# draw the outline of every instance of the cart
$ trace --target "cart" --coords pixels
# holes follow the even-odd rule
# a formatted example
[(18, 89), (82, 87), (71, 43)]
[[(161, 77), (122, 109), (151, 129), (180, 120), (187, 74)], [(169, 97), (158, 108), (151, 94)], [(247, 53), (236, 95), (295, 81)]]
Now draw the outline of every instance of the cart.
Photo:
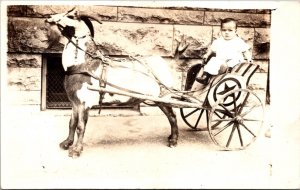
[[(160, 97), (156, 97), (147, 95), (134, 93), (122, 90), (110, 90), (100, 87), (89, 87), (90, 90), (127, 96), (157, 103), (167, 104), (180, 109), (180, 113), (183, 120), (193, 131), (208, 131), (213, 142), (223, 150), (237, 150), (244, 149), (254, 142), (258, 136), (263, 126), (264, 116), (264, 104), (256, 94), (248, 86), (250, 79), (259, 67), (257, 64), (243, 63), (236, 66), (230, 71), (212, 78), (209, 84), (204, 89), (197, 91), (191, 90), (197, 74), (203, 70), (203, 64), (197, 64), (189, 68), (187, 72), (187, 76), (184, 88), (182, 91), (166, 88), (166, 93)], [(201, 127), (206, 125), (206, 128)]]

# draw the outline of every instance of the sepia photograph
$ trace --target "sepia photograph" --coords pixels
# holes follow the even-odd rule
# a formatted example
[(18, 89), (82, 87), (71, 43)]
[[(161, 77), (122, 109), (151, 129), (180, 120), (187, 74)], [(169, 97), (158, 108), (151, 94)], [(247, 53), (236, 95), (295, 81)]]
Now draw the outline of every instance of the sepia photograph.
[(1, 6), (1, 189), (234, 189), (300, 189), (300, 89), (297, 83), (300, 79), (300, 34), (300, 1), (294, 1), (163, 1), (4, 1)]

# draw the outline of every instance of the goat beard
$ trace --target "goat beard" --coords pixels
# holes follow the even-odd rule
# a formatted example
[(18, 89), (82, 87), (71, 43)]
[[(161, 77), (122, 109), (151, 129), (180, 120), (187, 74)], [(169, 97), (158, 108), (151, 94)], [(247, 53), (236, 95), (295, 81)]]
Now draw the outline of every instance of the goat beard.
[(52, 46), (59, 44), (60, 39), (61, 37), (61, 33), (58, 28), (55, 24), (51, 25), (47, 28), (49, 28), (47, 33), (48, 43), (49, 47), (48, 45), (48, 48), (54, 47)]

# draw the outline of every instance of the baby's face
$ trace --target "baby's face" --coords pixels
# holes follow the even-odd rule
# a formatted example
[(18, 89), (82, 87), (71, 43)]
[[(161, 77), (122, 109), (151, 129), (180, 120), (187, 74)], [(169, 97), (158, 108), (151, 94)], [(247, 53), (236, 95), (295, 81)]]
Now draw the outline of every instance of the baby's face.
[(221, 29), (221, 34), (225, 40), (229, 40), (233, 39), (236, 35), (236, 23), (234, 22), (229, 22), (227, 23), (223, 23), (223, 25)]

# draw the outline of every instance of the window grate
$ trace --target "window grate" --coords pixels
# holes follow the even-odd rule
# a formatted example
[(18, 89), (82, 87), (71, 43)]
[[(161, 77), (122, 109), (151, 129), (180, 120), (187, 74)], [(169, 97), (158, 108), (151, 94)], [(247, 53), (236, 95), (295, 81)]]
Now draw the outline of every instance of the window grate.
[[(43, 74), (47, 73), (45, 78), (44, 76), (43, 79), (45, 79), (45, 88), (42, 88), (47, 92), (42, 92), (45, 96), (45, 102), (46, 106), (42, 104), (42, 107), (46, 107), (46, 109), (54, 109), (67, 108), (71, 108), (71, 103), (68, 98), (66, 92), (64, 88), (64, 74), (65, 76), (64, 70), (62, 66), (62, 62), (61, 55), (48, 55), (44, 57), (44, 67), (45, 65), (47, 71)], [(103, 105), (102, 107), (103, 109), (108, 108), (127, 108), (137, 110), (139, 109), (139, 106), (134, 106), (128, 105), (130, 106), (107, 105)], [(94, 106), (91, 108), (99, 108), (99, 106)]]

